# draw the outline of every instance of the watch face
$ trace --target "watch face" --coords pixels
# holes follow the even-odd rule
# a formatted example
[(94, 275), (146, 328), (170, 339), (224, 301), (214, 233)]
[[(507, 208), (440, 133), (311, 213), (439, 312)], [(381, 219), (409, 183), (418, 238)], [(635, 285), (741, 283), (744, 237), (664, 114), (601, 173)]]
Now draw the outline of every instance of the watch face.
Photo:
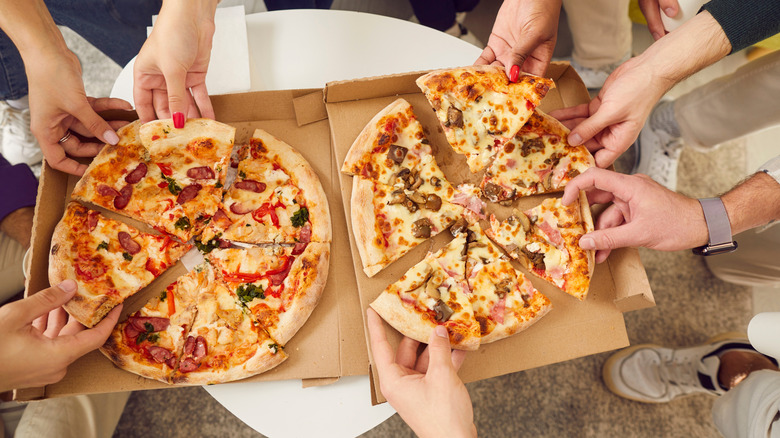
[(721, 254), (728, 253), (735, 251), (738, 247), (737, 241), (728, 242), (719, 244), (711, 245), (710, 244), (695, 248), (692, 249), (692, 252), (697, 255), (708, 256)]

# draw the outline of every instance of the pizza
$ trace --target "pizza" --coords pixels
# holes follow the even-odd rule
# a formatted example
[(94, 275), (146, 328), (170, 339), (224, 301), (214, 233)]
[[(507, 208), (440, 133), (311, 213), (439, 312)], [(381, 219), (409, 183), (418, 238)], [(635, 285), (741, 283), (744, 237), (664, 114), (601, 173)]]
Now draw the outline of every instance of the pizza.
[(95, 158), (75, 187), (71, 196), (77, 200), (97, 205), (149, 224), (184, 241), (201, 232), (217, 209), (221, 200), (235, 128), (209, 119), (190, 119), (181, 130), (173, 128), (171, 121), (155, 121), (142, 125), (137, 121), (118, 130), (119, 142), (115, 145), (106, 145)]
[(171, 284), (147, 302), (145, 306), (122, 322), (118, 323), (100, 351), (118, 367), (142, 376), (168, 383), (178, 364), (189, 330), (195, 317), (197, 294), (206, 276), (206, 271), (192, 271)]
[(521, 75), (516, 83), (510, 82), (501, 66), (471, 66), (451, 69), (433, 71), (417, 78), (417, 84), (423, 92), (433, 108), (449, 143), (455, 152), (466, 156), (468, 166), (472, 172), (477, 172), (487, 167), (500, 146), (513, 137), (527, 121), (548, 91), (555, 86), (552, 80), (528, 74)]
[(50, 284), (58, 284), (66, 279), (74, 279), (79, 287), (75, 296), (63, 306), (67, 312), (88, 328), (94, 326), (112, 309), (140, 290), (170, 267), (189, 249), (189, 245), (179, 243), (167, 236), (144, 233), (135, 228), (121, 222), (107, 218), (97, 211), (89, 209), (75, 202), (70, 202), (67, 207), (63, 217), (55, 228), (50, 249), (48, 274)]
[(284, 246), (262, 246), (245, 249), (234, 248), (216, 249), (206, 256), (214, 268), (217, 276), (237, 298), (238, 302), (251, 312), (258, 325), (264, 329), (281, 345), (285, 345), (304, 324), (319, 301), (328, 275), (330, 248), (328, 243), (312, 242), (304, 245)]
[(307, 161), (293, 148), (265, 131), (257, 129), (248, 144), (241, 147), (238, 153), (239, 159), (236, 178), (224, 196), (221, 207), (214, 216), (212, 222), (200, 238), (202, 244), (206, 244), (213, 239), (251, 243), (284, 243), (331, 242), (331, 227), (327, 200), (318, 177)]
[(559, 198), (547, 198), (538, 206), (524, 212), (517, 211), (501, 223), (491, 214), (488, 235), (512, 257), (524, 264), (528, 271), (551, 283), (565, 292), (581, 300), (586, 298), (595, 264), (593, 250), (583, 250), (579, 245), (579, 239), (585, 234), (594, 230), (589, 206), (585, 194), (581, 190), (579, 200), (568, 206), (563, 206)]
[(483, 196), (491, 202), (509, 203), (522, 196), (562, 191), (569, 181), (595, 164), (593, 157), (584, 145), (570, 146), (567, 141), (569, 130), (558, 121), (539, 110), (535, 110), (527, 122), (514, 137), (498, 148), (494, 159), (485, 174), (480, 185)]

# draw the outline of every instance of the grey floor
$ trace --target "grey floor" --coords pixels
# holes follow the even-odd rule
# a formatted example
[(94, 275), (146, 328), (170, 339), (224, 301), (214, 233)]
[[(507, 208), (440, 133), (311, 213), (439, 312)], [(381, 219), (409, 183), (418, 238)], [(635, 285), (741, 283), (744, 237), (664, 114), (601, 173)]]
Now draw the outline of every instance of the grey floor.
[[(600, 379), (601, 366), (610, 353), (604, 353), (559, 364), (469, 384), (477, 427), (481, 436), (604, 437), (702, 437), (719, 436), (711, 421), (712, 397), (698, 395), (659, 405), (647, 405), (619, 398), (608, 391)], [(703, 342), (709, 337), (724, 331), (744, 331), (753, 312), (754, 290), (718, 281), (708, 270), (703, 260), (686, 251), (670, 253), (640, 250), (657, 303), (655, 308), (625, 314), (625, 319), (631, 343), (656, 343), (671, 346), (687, 346)], [(133, 393), (114, 436), (161, 436), (176, 437), (209, 436), (254, 437), (259, 435), (223, 408), (200, 387)], [(773, 136), (764, 133), (733, 142), (708, 154), (701, 154), (688, 149), (684, 151), (679, 170), (679, 190), (686, 195), (704, 197), (727, 190), (760, 162), (756, 157), (780, 152), (769, 147)], [(67, 39), (84, 64), (86, 89), (89, 95), (106, 96), (121, 69), (74, 34), (65, 30)], [(380, 0), (336, 0), (333, 8), (364, 11), (407, 19), (413, 14), (406, 1)], [(482, 41), (486, 40), (501, 0), (484, 0), (466, 19), (466, 24)], [(686, 81), (669, 93), (675, 96), (711, 79), (731, 71), (744, 61), (744, 55), (736, 54)], [(397, 415), (367, 433), (366, 437), (396, 437), (415, 436)], [(646, 28), (636, 26), (633, 49), (638, 54), (650, 43)], [(565, 57), (571, 45), (563, 25), (556, 55)], [(780, 307), (773, 290), (762, 290), (761, 306)], [(720, 169), (715, 177), (712, 168)]]

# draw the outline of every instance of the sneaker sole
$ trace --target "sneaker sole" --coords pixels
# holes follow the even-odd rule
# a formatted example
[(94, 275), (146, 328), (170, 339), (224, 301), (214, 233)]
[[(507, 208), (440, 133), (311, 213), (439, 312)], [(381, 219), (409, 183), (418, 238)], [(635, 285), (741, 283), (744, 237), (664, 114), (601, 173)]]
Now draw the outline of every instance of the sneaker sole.
[[(625, 394), (619, 390), (608, 370), (614, 367), (615, 363), (627, 356), (631, 355), (637, 350), (644, 348), (668, 348), (653, 344), (639, 344), (624, 349), (612, 355), (604, 364), (602, 368), (602, 378), (604, 383), (608, 388), (612, 392), (620, 397), (643, 403), (650, 403), (654, 404), (667, 403), (667, 401), (652, 401), (636, 398)], [(720, 342), (728, 340), (735, 340), (745, 341), (748, 339), (745, 333), (739, 332), (724, 332), (708, 339), (704, 344), (708, 344)], [(696, 394), (680, 395), (681, 398)]]

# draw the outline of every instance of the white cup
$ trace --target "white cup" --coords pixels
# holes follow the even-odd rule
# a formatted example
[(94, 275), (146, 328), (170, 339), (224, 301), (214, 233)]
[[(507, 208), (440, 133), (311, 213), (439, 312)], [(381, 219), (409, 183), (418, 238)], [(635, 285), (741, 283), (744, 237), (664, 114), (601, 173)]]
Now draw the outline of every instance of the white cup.
[(708, 2), (708, 0), (678, 0), (678, 14), (673, 18), (668, 17), (663, 10), (660, 11), (661, 19), (666, 31), (670, 32), (681, 26), (686, 21), (696, 15), (702, 5)]
[(752, 318), (748, 326), (748, 337), (751, 344), (757, 351), (780, 360), (780, 312), (764, 312), (756, 315)]

